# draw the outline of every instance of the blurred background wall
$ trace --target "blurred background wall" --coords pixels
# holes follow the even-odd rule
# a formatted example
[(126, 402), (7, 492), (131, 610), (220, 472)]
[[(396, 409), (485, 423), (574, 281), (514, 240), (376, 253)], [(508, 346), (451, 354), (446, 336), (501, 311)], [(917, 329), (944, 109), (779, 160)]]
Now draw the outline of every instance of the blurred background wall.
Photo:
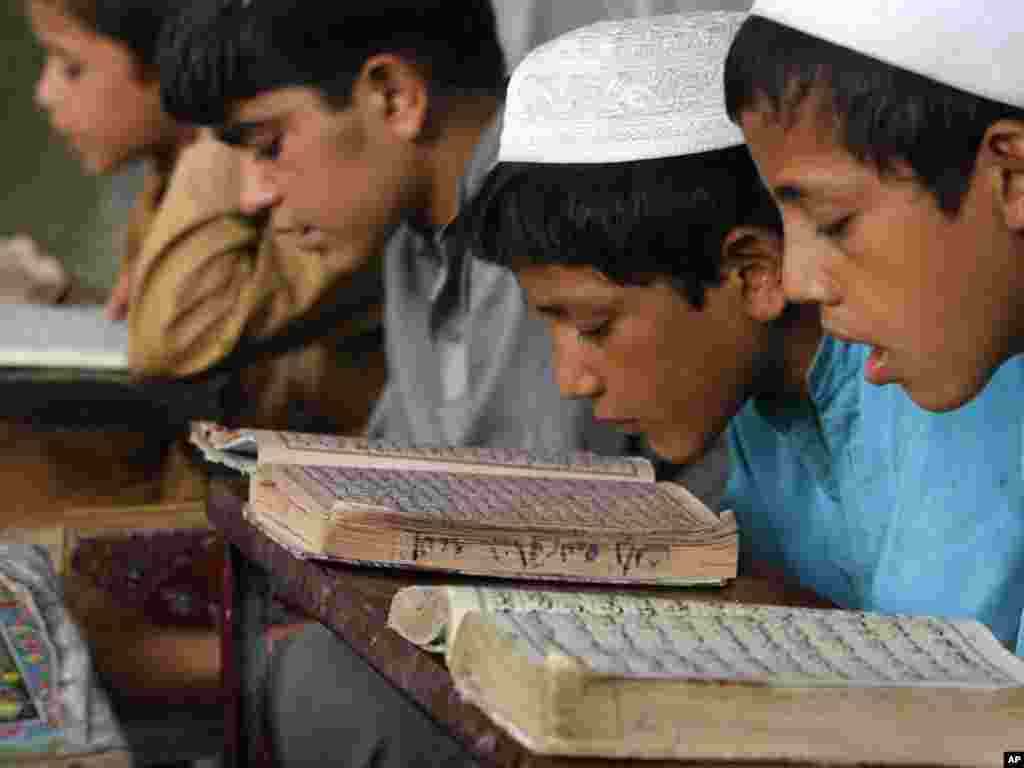
[(493, 0), (500, 30), (511, 70), (529, 49), (571, 29), (601, 20), (660, 14), (692, 10), (749, 10), (754, 0)]
[(24, 232), (31, 234), (50, 251), (59, 257), (88, 285), (104, 289), (109, 285), (116, 265), (115, 251), (120, 236), (111, 232), (122, 225), (125, 203), (133, 197), (138, 174), (133, 170), (113, 178), (96, 179), (85, 176), (74, 158), (65, 148), (63, 142), (51, 136), (45, 117), (33, 104), (34, 84), (42, 62), (42, 55), (31, 36), (24, 14), (21, 0), (1, 0), (0, 5), (0, 110), (3, 128), (0, 146), (0, 236)]

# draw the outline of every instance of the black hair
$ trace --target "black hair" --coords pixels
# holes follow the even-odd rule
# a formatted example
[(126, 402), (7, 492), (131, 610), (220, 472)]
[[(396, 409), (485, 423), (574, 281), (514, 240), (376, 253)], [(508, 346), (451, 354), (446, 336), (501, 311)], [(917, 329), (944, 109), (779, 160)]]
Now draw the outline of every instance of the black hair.
[(155, 74), (158, 42), (162, 26), (168, 18), (175, 14), (183, 4), (183, 0), (46, 0), (50, 5), (73, 18), (99, 35), (110, 38), (126, 46), (138, 60), (143, 70), (148, 74)]
[(1024, 120), (1024, 110), (977, 96), (761, 17), (751, 15), (740, 28), (726, 60), (725, 79), (727, 110), (735, 122), (744, 111), (767, 105), (785, 125), (792, 123), (806, 100), (821, 93), (821, 109), (832, 114), (842, 146), (860, 162), (874, 164), (882, 174), (893, 172), (897, 160), (910, 166), (918, 182), (934, 196), (940, 209), (953, 216), (959, 208), (974, 171), (975, 160), (986, 130), (1000, 119)]
[(728, 233), (738, 226), (755, 226), (783, 232), (777, 208), (763, 185), (745, 146), (735, 147), (679, 157), (604, 164), (558, 164), (502, 163), (496, 168), (467, 214), (465, 225), (478, 244), (480, 257), (511, 269), (535, 265), (591, 266), (619, 284), (645, 284), (665, 275), (694, 307), (702, 308), (706, 289), (721, 282), (721, 247)]
[(322, 3), (309, 0), (191, 0), (184, 11), (165, 26), (160, 45), (161, 94), (166, 111), (181, 121), (205, 125), (222, 125), (232, 104), (270, 89), (295, 86), (315, 87), (330, 107), (342, 108), (350, 102), (352, 85), (366, 59), (378, 53), (391, 52), (402, 56), (418, 67), (433, 88), (448, 92), (500, 92), (505, 76), (505, 59), (497, 36), (495, 16), (489, 0), (330, 0)]

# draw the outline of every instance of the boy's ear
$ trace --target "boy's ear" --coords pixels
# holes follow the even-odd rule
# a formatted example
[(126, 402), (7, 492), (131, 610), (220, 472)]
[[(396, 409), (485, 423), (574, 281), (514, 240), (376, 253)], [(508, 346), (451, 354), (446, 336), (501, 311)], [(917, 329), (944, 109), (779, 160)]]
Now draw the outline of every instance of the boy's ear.
[(988, 163), (999, 172), (994, 176), (998, 185), (997, 192), (1008, 228), (1013, 232), (1024, 233), (1024, 121), (1010, 120), (1001, 120), (992, 124), (987, 131), (983, 141), (982, 151), (988, 155)]
[(740, 288), (747, 312), (753, 319), (763, 323), (771, 322), (781, 316), (786, 306), (786, 301), (782, 288), (782, 265), (783, 245), (782, 236), (766, 228), (742, 226), (732, 229), (724, 239), (721, 257), (723, 280), (735, 283)]
[(384, 124), (397, 138), (406, 141), (416, 141), (425, 130), (429, 111), (429, 89), (427, 81), (418, 68), (400, 56), (388, 53), (373, 55), (365, 61), (353, 85), (353, 102), (366, 112), (373, 121)]

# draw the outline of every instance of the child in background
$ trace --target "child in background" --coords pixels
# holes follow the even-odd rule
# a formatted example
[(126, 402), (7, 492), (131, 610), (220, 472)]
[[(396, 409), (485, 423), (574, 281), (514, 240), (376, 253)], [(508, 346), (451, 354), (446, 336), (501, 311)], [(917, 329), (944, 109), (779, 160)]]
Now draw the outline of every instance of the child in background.
[[(759, 0), (730, 54), (725, 75), (729, 112), (741, 125), (759, 169), (781, 207), (786, 232), (785, 287), (790, 300), (820, 303), (825, 327), (831, 334), (872, 345), (863, 373), (874, 384), (899, 383), (920, 407), (938, 411), (953, 409), (975, 397), (998, 368), (1024, 349), (1024, 79), (1021, 75), (1019, 44), (1024, 27), (1024, 8), (1018, 0), (847, 3), (824, 10), (814, 0)], [(986, 428), (999, 432), (1020, 413), (1019, 402), (1006, 402), (1007, 410)], [(1006, 364), (1024, 371), (1024, 360), (1016, 357)]]
[(953, 413), (934, 414), (920, 409), (898, 388), (874, 388), (858, 376), (871, 350), (821, 335), (816, 306), (784, 302), (779, 222), (738, 135), (729, 132), (720, 78), (729, 41), (742, 15), (686, 14), (580, 29), (530, 53), (510, 80), (498, 165), (481, 193), (473, 219), (484, 256), (516, 270), (531, 306), (545, 316), (554, 342), (556, 375), (565, 396), (590, 398), (597, 416), (648, 436), (654, 448), (675, 461), (693, 460), (730, 419), (731, 475), (725, 501), (738, 516), (743, 562), (764, 561), (845, 608), (972, 617), (984, 621), (1004, 644), (1024, 654), (1020, 630), (1024, 599), (1024, 482), (1020, 468), (1022, 430), (1012, 417), (1024, 383), (1019, 368), (1003, 367), (975, 401)]
[[(379, 284), (352, 274), (373, 272), (373, 265), (354, 264), (350, 251), (326, 242), (321, 232), (297, 230), (283, 211), (272, 221), (242, 216), (239, 161), (229, 150), (195, 128), (173, 119), (162, 109), (154, 55), (162, 22), (181, 5), (175, 0), (27, 0), (31, 27), (48, 54), (35, 94), (57, 132), (67, 140), (89, 173), (109, 173), (136, 159), (146, 161), (145, 185), (133, 209), (121, 269), (106, 306), (109, 317), (129, 323), (129, 365), (141, 374), (180, 376), (205, 370), (250, 341), (267, 338), (321, 305), (346, 304), (348, 284), (358, 279), (360, 295), (351, 316), (311, 348), (246, 370), (243, 375), (244, 406), (235, 417), (252, 425), (285, 426), (297, 405), (320, 410), (319, 426), (345, 432), (361, 430), (382, 384), (384, 372), (379, 330)], [(356, 338), (354, 357), (346, 352), (346, 337)]]
[[(379, 271), (374, 263), (353, 263), (350, 252), (327, 242), (319, 231), (298, 231), (283, 210), (273, 219), (245, 217), (240, 211), (241, 177), (237, 156), (203, 132), (172, 119), (162, 108), (154, 57), (162, 22), (181, 5), (175, 0), (28, 0), (27, 9), (33, 31), (48, 54), (35, 94), (57, 133), (66, 138), (89, 173), (109, 173), (134, 160), (146, 161), (145, 184), (132, 213), (127, 246), (119, 276), (106, 306), (110, 317), (128, 320), (130, 366), (140, 374), (181, 376), (196, 373), (223, 361), (236, 350), (271, 338), (294, 321), (328, 307), (335, 316), (350, 305), (358, 310), (305, 349), (243, 369), (235, 419), (254, 426), (299, 426), (347, 432), (360, 432), (383, 383)], [(73, 606), (106, 680), (127, 696), (159, 698), (175, 693), (211, 699), (219, 685), (218, 639), (214, 631), (154, 629), (134, 611), (110, 603), (107, 595), (90, 591)], [(202, 497), (203, 477), (184, 460), (175, 444), (168, 454), (160, 500)], [(138, 653), (129, 658), (122, 655), (128, 633), (138, 634)]]
[[(165, 107), (181, 120), (209, 125), (242, 154), (249, 207), (272, 211), (285, 206), (302, 224), (317, 227), (344, 243), (362, 243), (366, 254), (383, 249), (389, 381), (368, 428), (368, 435), (399, 442), (504, 447), (550, 452), (578, 449), (623, 453), (625, 440), (608, 426), (595, 425), (588, 403), (563, 401), (551, 377), (551, 349), (541, 320), (529, 314), (513, 274), (479, 260), (458, 223), (457, 213), (472, 201), (495, 156), (506, 73), (490, 0), (380, 0), (374, 3), (312, 3), (302, 0), (212, 2), (193, 0), (163, 35), (159, 60)], [(442, 765), (449, 754), (458, 759), (458, 747), (398, 693), (382, 685), (375, 671), (319, 623), (274, 646), (275, 687), (269, 701), (279, 765)]]

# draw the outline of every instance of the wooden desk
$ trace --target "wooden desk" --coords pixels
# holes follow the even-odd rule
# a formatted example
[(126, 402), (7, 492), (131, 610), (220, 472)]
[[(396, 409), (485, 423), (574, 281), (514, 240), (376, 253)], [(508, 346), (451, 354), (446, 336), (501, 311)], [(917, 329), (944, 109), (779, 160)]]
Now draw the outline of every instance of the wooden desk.
[(188, 469), (186, 460), (169, 437), (161, 437), (143, 429), (73, 429), (37, 426), (26, 422), (0, 420), (0, 484), (5, 502), (0, 507), (0, 527), (38, 528), (63, 524), (67, 522), (81, 523), (80, 513), (68, 516), (68, 509), (147, 504), (166, 501), (201, 500), (205, 494), (205, 484), (200, 473)]
[[(441, 659), (410, 644), (385, 626), (388, 610), (393, 593), (404, 586), (454, 578), (372, 569), (346, 568), (299, 561), (242, 518), (244, 486), (228, 480), (216, 480), (211, 485), (207, 517), (223, 533), (231, 548), (226, 576), (225, 601), (230, 597), (230, 621), (226, 621), (223, 652), (227, 685), (234, 694), (227, 717), (228, 741), (226, 752), (232, 766), (250, 765), (264, 749), (258, 737), (262, 730), (262, 696), (244, 697), (244, 690), (262, 690), (265, 660), (262, 650), (263, 625), (261, 619), (270, 588), (267, 569), (273, 573), (276, 592), (292, 604), (303, 607), (326, 624), (390, 682), (451, 733), (485, 765), (522, 768), (617, 768), (630, 764), (626, 761), (552, 758), (535, 755), (522, 748), (476, 708), (459, 697)], [(811, 593), (783, 584), (776, 573), (764, 570), (742, 576), (726, 589), (687, 589), (687, 599), (824, 607), (830, 604)], [(684, 763), (665, 761), (642, 761), (643, 768), (662, 768)], [(716, 768), (730, 764), (718, 762)]]

